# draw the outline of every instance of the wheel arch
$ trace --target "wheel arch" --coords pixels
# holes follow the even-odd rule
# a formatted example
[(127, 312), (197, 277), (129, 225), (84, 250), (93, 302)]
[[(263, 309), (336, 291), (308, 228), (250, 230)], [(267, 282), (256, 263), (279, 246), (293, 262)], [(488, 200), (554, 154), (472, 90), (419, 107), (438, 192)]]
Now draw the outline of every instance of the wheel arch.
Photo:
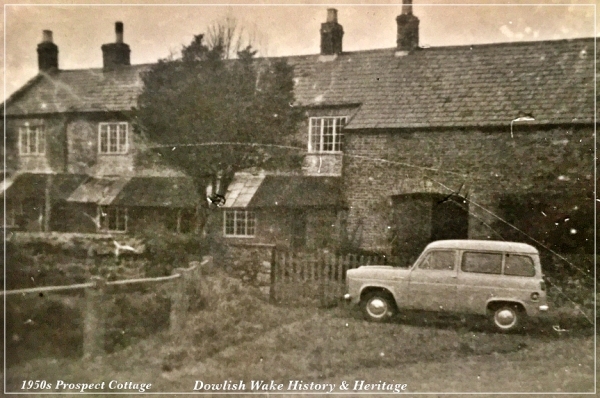
[(507, 305), (513, 305), (517, 307), (519, 311), (521, 311), (526, 314), (526, 307), (524, 303), (519, 300), (509, 299), (498, 298), (494, 298), (487, 301), (486, 306), (486, 313), (488, 314), (492, 313), (497, 309), (502, 306)]
[(388, 296), (392, 299), (392, 303), (397, 307), (397, 305), (395, 297), (392, 292), (387, 286), (373, 285), (369, 285), (364, 287), (363, 287), (360, 292), (360, 296), (359, 296), (361, 301), (368, 295), (374, 292), (379, 292), (384, 294)]

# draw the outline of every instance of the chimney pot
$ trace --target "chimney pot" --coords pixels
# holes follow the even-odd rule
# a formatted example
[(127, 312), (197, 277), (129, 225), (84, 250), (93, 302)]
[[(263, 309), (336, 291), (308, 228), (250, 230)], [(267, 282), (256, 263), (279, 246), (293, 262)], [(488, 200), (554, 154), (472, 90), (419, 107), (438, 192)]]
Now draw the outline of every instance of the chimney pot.
[(407, 15), (411, 14), (413, 13), (412, 8), (412, 0), (403, 0), (402, 10), (402, 14)]
[(333, 8), (331, 8), (327, 10), (327, 23), (337, 23), (337, 10)]
[(123, 43), (123, 40), (124, 26), (122, 22), (116, 22), (115, 24), (116, 42), (119, 43)]
[(45, 43), (53, 43), (53, 32), (50, 30), (43, 30), (43, 40), (41, 40)]

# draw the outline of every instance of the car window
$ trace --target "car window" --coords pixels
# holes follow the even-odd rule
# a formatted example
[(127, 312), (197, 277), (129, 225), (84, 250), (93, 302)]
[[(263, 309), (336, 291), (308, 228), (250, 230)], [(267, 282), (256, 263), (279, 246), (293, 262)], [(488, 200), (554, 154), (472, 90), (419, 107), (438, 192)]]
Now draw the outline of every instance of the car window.
[(419, 264), (419, 269), (434, 270), (453, 270), (455, 266), (455, 251), (433, 251), (428, 253), (425, 259)]
[(522, 255), (506, 254), (504, 274), (514, 276), (522, 276), (531, 277), (535, 276), (535, 269), (533, 261), (531, 257)]
[(502, 253), (488, 253), (466, 252), (463, 254), (461, 270), (467, 272), (494, 274), (501, 274), (502, 270)]

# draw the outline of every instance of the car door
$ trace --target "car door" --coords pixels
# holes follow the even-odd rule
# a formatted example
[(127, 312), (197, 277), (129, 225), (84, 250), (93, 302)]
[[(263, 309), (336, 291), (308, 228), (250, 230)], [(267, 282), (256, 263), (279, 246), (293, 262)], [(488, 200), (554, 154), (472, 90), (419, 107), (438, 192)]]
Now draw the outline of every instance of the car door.
[(486, 314), (486, 302), (495, 296), (499, 296), (502, 292), (501, 285), (501, 279), (503, 256), (502, 252), (472, 251), (464, 251), (461, 256), (458, 283), (458, 290), (457, 297), (461, 298), (457, 300), (459, 312)]
[(457, 283), (457, 250), (433, 250), (426, 253), (418, 260), (410, 274), (407, 300), (410, 308), (419, 310), (438, 311), (455, 311), (456, 307)]

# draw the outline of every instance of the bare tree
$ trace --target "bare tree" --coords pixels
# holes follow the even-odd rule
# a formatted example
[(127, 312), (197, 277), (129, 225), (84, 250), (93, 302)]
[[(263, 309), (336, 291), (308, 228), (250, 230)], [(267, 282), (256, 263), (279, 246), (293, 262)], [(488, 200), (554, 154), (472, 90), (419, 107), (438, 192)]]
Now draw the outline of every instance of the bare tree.
[(224, 19), (213, 22), (208, 28), (205, 38), (206, 44), (208, 48), (220, 48), (225, 59), (237, 58), (239, 52), (253, 44), (250, 37), (246, 32), (237, 19), (231, 15), (227, 15)]

